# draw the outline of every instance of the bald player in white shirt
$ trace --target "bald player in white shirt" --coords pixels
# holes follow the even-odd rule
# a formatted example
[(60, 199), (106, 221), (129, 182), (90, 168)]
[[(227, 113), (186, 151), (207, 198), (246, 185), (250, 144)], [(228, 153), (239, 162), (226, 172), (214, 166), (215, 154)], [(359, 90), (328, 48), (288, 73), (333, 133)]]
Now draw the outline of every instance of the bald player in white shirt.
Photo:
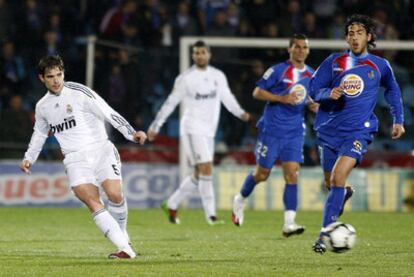
[[(117, 149), (109, 140), (104, 125), (104, 121), (108, 121), (111, 125), (123, 134), (125, 138), (131, 141), (143, 144), (147, 138), (145, 132), (141, 131), (136, 132), (128, 122), (108, 105), (101, 97), (88, 87), (77, 83), (64, 81), (64, 64), (59, 56), (48, 56), (40, 60), (38, 67), (38, 77), (48, 90), (45, 96), (36, 104), (34, 131), (27, 151), (19, 167), (26, 173), (30, 175), (30, 167), (36, 161), (46, 139), (51, 133), (55, 136), (65, 157), (63, 161), (70, 185), (75, 195), (88, 207), (97, 226), (103, 233), (117, 248), (117, 252), (110, 254), (109, 258), (116, 259), (135, 258), (136, 254), (132, 248), (126, 228), (127, 222), (127, 204), (122, 191), (121, 163)], [(101, 187), (108, 197), (108, 209), (106, 210), (100, 198), (99, 187)]]
[(222, 71), (209, 65), (211, 54), (209, 47), (202, 41), (197, 41), (192, 48), (192, 58), (195, 64), (176, 78), (173, 91), (163, 105), (150, 126), (147, 133), (149, 141), (153, 141), (166, 120), (180, 102), (184, 102), (185, 110), (180, 122), (180, 135), (187, 157), (194, 168), (193, 174), (185, 178), (177, 189), (162, 206), (163, 210), (167, 213), (170, 222), (176, 224), (180, 222), (177, 216), (177, 211), (179, 204), (193, 192), (198, 189), (202, 202), (207, 223), (212, 225), (223, 222), (217, 219), (212, 178), (212, 173), (214, 150), (214, 140), (220, 115), (221, 103), (234, 115), (244, 121), (248, 121), (251, 117), (240, 106), (230, 90), (226, 77)]

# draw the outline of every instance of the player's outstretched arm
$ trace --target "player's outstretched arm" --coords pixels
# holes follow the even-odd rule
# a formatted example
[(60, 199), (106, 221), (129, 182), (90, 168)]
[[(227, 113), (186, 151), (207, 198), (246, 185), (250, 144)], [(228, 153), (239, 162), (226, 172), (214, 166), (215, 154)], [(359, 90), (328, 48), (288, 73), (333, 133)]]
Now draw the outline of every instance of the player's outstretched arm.
[(392, 139), (397, 139), (401, 137), (405, 132), (404, 126), (401, 124), (393, 124), (392, 129)]
[(20, 164), (20, 168), (23, 172), (27, 174), (31, 174), (31, 173), (30, 169), (29, 169), (31, 165), (29, 161), (27, 160), (23, 160)]

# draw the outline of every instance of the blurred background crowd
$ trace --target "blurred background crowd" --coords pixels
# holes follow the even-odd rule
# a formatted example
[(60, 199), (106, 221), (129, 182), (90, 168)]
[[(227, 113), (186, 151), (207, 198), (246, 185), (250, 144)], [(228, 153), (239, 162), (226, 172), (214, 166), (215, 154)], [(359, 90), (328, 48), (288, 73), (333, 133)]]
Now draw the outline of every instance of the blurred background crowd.
[[(379, 40), (412, 40), (414, 36), (414, 26), (411, 19), (414, 14), (414, 1), (406, 0), (385, 1), (349, 0), (316, 0), (312, 1), (296, 0), (184, 0), (180, 1), (152, 0), (0, 0), (0, 40), (1, 44), (0, 61), (0, 158), (21, 158), (32, 133), (34, 105), (46, 93), (36, 74), (36, 65), (40, 57), (49, 54), (60, 54), (66, 62), (66, 80), (85, 83), (85, 68), (86, 52), (83, 37), (92, 34), (97, 35), (102, 42), (116, 42), (121, 48), (97, 45), (95, 57), (94, 89), (115, 109), (128, 119), (136, 129), (146, 129), (161, 105), (169, 94), (178, 71), (178, 49), (180, 36), (196, 36), (287, 38), (295, 33), (305, 33), (309, 38), (344, 39), (344, 18), (355, 12), (371, 15), (378, 23), (377, 33)], [(257, 81), (268, 66), (288, 59), (286, 49), (245, 49), (213, 48), (212, 64), (222, 69), (226, 73), (233, 92), (241, 104), (247, 111), (260, 116), (264, 103), (252, 99), (251, 94)], [(408, 152), (414, 148), (414, 69), (414, 51), (376, 51), (375, 53), (389, 59), (403, 92), (407, 134), (399, 143), (391, 142), (389, 133), (392, 122), (384, 99), (379, 93), (379, 102), (376, 113), (381, 122), (378, 137), (371, 149)], [(217, 138), (219, 150), (238, 149), (251, 151), (255, 138), (254, 128), (235, 119), (225, 111), (223, 111)], [(165, 145), (174, 145), (178, 135), (178, 112), (171, 118), (163, 129)], [(306, 165), (318, 164), (314, 143), (314, 134), (310, 127), (307, 135), (305, 152)], [(307, 63), (316, 69), (319, 63), (332, 51), (311, 51)], [(127, 143), (116, 131), (111, 134), (116, 143)], [(57, 158), (47, 146), (41, 158)], [(312, 125), (313, 115), (306, 113), (307, 126)], [(53, 139), (48, 139), (48, 145), (57, 144)]]

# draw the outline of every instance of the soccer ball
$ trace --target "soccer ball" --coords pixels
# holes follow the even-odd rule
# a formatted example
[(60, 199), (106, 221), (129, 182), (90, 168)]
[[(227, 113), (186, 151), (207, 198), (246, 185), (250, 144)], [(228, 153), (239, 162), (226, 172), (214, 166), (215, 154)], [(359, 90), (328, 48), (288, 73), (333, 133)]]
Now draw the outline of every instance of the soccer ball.
[(336, 253), (340, 253), (345, 252), (349, 250), (354, 246), (356, 239), (356, 232), (355, 228), (351, 225), (346, 223), (338, 222), (334, 222), (327, 226), (325, 232), (328, 235), (323, 237), (323, 240), (329, 250)]

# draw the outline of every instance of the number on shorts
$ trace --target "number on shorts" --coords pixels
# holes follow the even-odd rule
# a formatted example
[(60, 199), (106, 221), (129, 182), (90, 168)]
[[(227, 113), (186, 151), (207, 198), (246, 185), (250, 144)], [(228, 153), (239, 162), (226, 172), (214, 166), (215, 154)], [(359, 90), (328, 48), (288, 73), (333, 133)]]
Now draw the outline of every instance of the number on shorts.
[(264, 145), (260, 142), (258, 142), (257, 147), (257, 152), (260, 156), (265, 157), (266, 157), (268, 149), (269, 148), (265, 145)]
[(116, 164), (112, 164), (113, 169), (115, 174), (119, 176), (120, 174), (120, 172)]

